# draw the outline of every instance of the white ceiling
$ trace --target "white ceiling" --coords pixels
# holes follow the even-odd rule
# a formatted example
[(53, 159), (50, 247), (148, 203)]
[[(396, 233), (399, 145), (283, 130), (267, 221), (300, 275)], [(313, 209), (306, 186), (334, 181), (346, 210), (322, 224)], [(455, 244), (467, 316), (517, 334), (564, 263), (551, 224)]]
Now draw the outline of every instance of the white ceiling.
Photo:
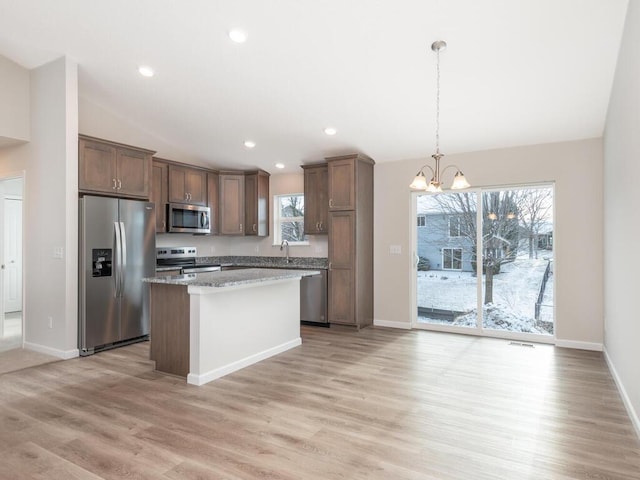
[[(446, 154), (602, 136), (628, 0), (112, 0), (0, 0), (0, 54), (31, 69), (65, 54), (78, 62), (80, 97), (115, 113), (201, 162), (219, 167), (262, 168), (275, 174), (274, 163), (283, 162), (289, 171), (299, 171), (298, 164), (322, 160), (325, 156), (360, 151), (378, 162), (427, 157), (435, 148), (436, 57), (429, 47), (434, 40), (443, 39), (449, 46), (441, 56), (441, 150)], [(226, 33), (237, 26), (249, 33), (245, 44), (232, 43)], [(152, 65), (157, 75), (145, 79), (136, 72), (140, 64)], [(247, 138), (256, 141), (257, 147), (249, 152), (242, 144)], [(323, 133), (325, 126), (334, 126), (339, 132), (331, 138)]]

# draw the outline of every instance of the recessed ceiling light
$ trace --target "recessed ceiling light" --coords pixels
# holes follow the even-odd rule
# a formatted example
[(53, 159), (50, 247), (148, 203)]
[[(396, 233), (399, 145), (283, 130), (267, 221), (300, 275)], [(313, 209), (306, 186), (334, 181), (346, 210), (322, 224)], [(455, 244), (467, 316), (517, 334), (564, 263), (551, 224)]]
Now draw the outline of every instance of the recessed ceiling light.
[(152, 77), (154, 74), (154, 72), (152, 68), (148, 66), (144, 66), (144, 65), (138, 68), (139, 73), (143, 76), (146, 77)]
[(241, 30), (237, 29), (232, 29), (234, 30), (229, 31), (228, 35), (231, 40), (237, 43), (244, 43), (247, 39), (247, 33)]
[(281, 169), (285, 168), (285, 165), (282, 163), (276, 163), (275, 166), (276, 168)]
[(255, 142), (250, 140), (246, 140), (244, 143), (244, 145), (247, 149), (251, 149), (255, 148), (256, 144)]
[(332, 136), (336, 134), (337, 132), (337, 130), (335, 128), (331, 127), (327, 127), (324, 129), (324, 133), (327, 135)]

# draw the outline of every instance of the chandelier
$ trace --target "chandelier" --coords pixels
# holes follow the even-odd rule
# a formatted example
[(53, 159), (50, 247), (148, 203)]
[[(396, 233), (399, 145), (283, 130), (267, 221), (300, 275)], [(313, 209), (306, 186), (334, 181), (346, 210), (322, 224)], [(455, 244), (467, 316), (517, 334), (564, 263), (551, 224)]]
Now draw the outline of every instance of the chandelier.
[[(431, 155), (435, 162), (435, 169), (428, 164), (423, 166), (418, 172), (409, 187), (412, 189), (436, 193), (442, 192), (442, 176), (449, 168), (455, 168), (456, 170), (452, 184), (450, 188), (455, 190), (471, 187), (460, 168), (454, 165), (449, 165), (440, 172), (440, 160), (445, 155), (439, 152), (440, 107), (440, 51), (445, 49), (447, 45), (445, 41), (440, 40), (435, 42), (431, 45), (431, 49), (436, 53), (437, 61), (437, 85), (436, 108), (436, 153)], [(431, 173), (431, 178), (428, 182), (424, 172), (427, 168)]]

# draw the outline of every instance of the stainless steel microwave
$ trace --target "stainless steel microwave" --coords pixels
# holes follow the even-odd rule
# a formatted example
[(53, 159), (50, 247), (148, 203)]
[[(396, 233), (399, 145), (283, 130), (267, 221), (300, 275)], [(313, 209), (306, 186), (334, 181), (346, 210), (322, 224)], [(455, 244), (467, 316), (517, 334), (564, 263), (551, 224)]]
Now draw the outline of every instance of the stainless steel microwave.
[(210, 208), (197, 205), (192, 205), (171, 203), (167, 205), (168, 228), (168, 232), (175, 233), (209, 234), (211, 232), (210, 219)]

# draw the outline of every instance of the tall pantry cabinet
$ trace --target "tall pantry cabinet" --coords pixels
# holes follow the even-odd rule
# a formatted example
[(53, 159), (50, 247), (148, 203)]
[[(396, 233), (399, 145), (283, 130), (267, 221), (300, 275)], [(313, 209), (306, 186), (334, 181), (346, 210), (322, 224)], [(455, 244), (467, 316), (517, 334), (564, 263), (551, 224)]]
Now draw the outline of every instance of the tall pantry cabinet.
[(328, 172), (328, 253), (329, 257), (328, 304), (329, 323), (351, 325), (360, 328), (373, 324), (373, 177), (374, 161), (361, 154), (343, 156), (327, 158)]

